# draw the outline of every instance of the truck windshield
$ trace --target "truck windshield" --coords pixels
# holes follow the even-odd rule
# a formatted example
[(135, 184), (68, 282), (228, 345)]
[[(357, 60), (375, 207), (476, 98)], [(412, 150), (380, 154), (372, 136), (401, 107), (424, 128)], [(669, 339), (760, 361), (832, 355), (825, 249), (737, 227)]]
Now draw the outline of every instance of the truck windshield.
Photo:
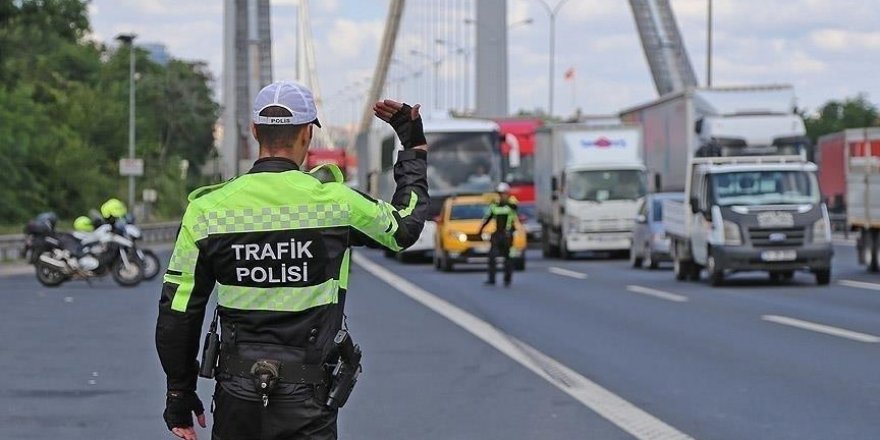
[(427, 175), (431, 195), (473, 192), (486, 192), (494, 190), (495, 185), (500, 181), (500, 151), (498, 146), (497, 133), (489, 132), (461, 132), (457, 133), (426, 133), (426, 138), (430, 147), (430, 156)]
[(567, 176), (565, 184), (567, 196), (571, 199), (579, 201), (633, 200), (644, 196), (646, 192), (646, 181), (645, 174), (638, 170), (603, 170), (599, 171), (580, 171), (574, 172)]
[(743, 205), (790, 204), (813, 204), (818, 203), (820, 198), (818, 185), (815, 175), (809, 172), (794, 171), (755, 171), (720, 173), (711, 175), (712, 190), (714, 194), (714, 203), (720, 206)]
[(468, 220), (483, 219), (487, 213), (488, 205), (484, 204), (460, 204), (452, 206), (450, 214), (450, 220)]

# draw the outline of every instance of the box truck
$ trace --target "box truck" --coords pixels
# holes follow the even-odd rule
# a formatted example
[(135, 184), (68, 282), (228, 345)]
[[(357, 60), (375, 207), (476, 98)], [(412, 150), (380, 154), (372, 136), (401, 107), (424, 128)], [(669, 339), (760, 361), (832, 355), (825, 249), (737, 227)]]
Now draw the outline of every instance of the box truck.
[(878, 254), (880, 227), (880, 128), (848, 129), (842, 132), (845, 157), (844, 165), (847, 226), (853, 230), (858, 231), (859, 235), (856, 243), (858, 252), (859, 263), (867, 266), (870, 272), (878, 272)]
[(623, 112), (622, 119), (642, 123), (645, 131), (645, 152), (648, 170), (655, 176), (655, 186), (665, 190), (684, 189), (684, 202), (666, 201), (663, 208), (663, 224), (670, 239), (675, 278), (697, 280), (704, 268), (713, 286), (722, 284), (726, 276), (734, 272), (755, 270), (767, 271), (774, 280), (791, 279), (795, 270), (808, 270), (814, 274), (818, 283), (824, 285), (830, 281), (832, 251), (829, 215), (819, 192), (816, 165), (806, 159), (810, 144), (806, 137), (803, 120), (794, 111), (794, 94), (790, 85), (702, 89), (692, 88)]
[(535, 179), (538, 218), (542, 228), (542, 247), (544, 256), (569, 258), (574, 251), (628, 251), (631, 243), (631, 235), (639, 203), (646, 192), (645, 168), (642, 157), (641, 130), (638, 126), (624, 125), (602, 126), (581, 123), (545, 125), (537, 131)]

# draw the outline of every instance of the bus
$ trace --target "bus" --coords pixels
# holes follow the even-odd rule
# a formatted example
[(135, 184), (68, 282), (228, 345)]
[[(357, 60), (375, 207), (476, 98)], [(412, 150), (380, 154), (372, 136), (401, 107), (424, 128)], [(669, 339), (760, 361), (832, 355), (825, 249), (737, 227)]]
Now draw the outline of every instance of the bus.
[[(436, 226), (435, 218), (447, 197), (458, 194), (478, 194), (493, 191), (502, 179), (503, 167), (500, 146), (500, 137), (498, 124), (490, 120), (458, 118), (442, 115), (423, 115), (423, 125), (426, 138), (430, 147), (427, 174), (430, 197), (429, 218), (418, 241), (403, 252), (396, 254), (400, 260), (412, 256), (426, 256), (432, 252), (434, 247)], [(390, 200), (394, 192), (393, 167), (398, 151), (402, 149), (395, 134), (390, 132), (381, 139), (381, 158), (382, 170), (379, 186), (379, 195), (386, 200)]]

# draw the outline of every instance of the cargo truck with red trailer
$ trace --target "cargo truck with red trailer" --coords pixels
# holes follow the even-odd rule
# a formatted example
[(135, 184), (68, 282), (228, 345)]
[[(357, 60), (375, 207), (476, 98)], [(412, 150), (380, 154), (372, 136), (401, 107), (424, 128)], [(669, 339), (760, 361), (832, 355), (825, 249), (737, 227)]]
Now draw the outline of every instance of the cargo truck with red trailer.
[[(848, 229), (859, 232), (856, 244), (859, 263), (867, 266), (869, 271), (876, 272), (880, 269), (878, 262), (878, 248), (880, 248), (880, 127), (850, 129), (820, 138), (819, 143), (827, 145), (828, 156), (825, 149), (820, 150), (822, 155), (820, 170), (820, 176), (829, 161), (833, 163), (835, 159), (828, 160), (832, 155), (836, 158), (841, 148), (844, 157), (839, 175), (835, 176), (828, 175), (828, 187), (823, 187), (821, 192), (839, 190), (840, 178), (845, 179), (843, 183), (845, 194), (846, 218)], [(830, 164), (829, 171), (834, 172)]]
[(501, 144), (502, 164), (504, 180), (510, 185), (512, 194), (518, 201), (518, 210), (523, 224), (530, 240), (536, 241), (540, 239), (541, 227), (538, 221), (535, 209), (535, 138), (537, 129), (543, 125), (543, 120), (536, 118), (495, 118), (502, 140)]

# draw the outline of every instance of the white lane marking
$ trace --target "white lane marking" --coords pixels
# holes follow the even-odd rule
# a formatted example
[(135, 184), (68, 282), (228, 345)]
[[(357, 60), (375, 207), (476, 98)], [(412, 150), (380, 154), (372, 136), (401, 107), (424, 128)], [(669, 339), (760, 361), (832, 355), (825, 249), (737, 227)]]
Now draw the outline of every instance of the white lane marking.
[(407, 296), (434, 311), (477, 337), (569, 395), (590, 409), (638, 439), (652, 440), (669, 439), (693, 439), (669, 425), (530, 346), (506, 334), (484, 321), (393, 273), (365, 257), (355, 253), (351, 256), (353, 262)]
[(569, 277), (579, 279), (584, 279), (589, 278), (587, 274), (579, 272), (557, 267), (549, 267), (548, 271), (555, 274)]
[(871, 290), (880, 290), (880, 284), (875, 283), (858, 281), (850, 280), (840, 280), (838, 283), (841, 285), (849, 287), (866, 289)]
[(777, 315), (762, 315), (763, 320), (794, 327), (848, 339), (866, 343), (876, 343), (880, 342), (880, 337), (872, 335), (830, 326)]
[(651, 296), (670, 301), (679, 302), (686, 302), (690, 299), (682, 295), (651, 288), (635, 285), (628, 285), (627, 290), (631, 292), (648, 295)]

